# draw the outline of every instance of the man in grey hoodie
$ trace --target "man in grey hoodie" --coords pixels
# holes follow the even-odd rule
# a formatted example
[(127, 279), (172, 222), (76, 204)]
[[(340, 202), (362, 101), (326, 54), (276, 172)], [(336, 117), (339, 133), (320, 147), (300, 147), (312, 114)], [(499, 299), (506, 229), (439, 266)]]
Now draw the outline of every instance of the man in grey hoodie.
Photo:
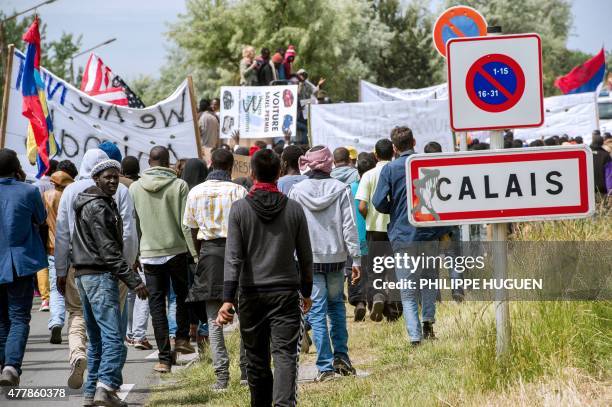
[(347, 185), (359, 180), (359, 176), (358, 171), (352, 164), (349, 150), (344, 147), (338, 147), (333, 151), (334, 167), (330, 174), (332, 178), (334, 178), (342, 182)]
[[(359, 280), (361, 271), (360, 246), (356, 225), (354, 205), (349, 186), (331, 177), (332, 155), (328, 148), (321, 146), (315, 146), (299, 159), (301, 172), (309, 171), (309, 178), (295, 185), (289, 193), (289, 197), (302, 205), (307, 220), (313, 255), (313, 275), (312, 306), (308, 319), (312, 327), (315, 345), (317, 349), (317, 359), (316, 364), (319, 371), (316, 381), (324, 381), (333, 378), (336, 373), (344, 375), (354, 375), (355, 371), (348, 356), (348, 335), (346, 323), (346, 311), (343, 296), (344, 276), (343, 269), (349, 255), (353, 257), (352, 276), (353, 285)], [(328, 330), (327, 317), (331, 320)]]

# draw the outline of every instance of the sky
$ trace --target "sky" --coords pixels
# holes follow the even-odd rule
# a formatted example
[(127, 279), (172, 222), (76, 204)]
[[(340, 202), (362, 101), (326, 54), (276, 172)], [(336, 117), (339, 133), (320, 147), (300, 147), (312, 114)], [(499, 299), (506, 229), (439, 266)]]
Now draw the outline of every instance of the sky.
[[(129, 80), (142, 74), (158, 77), (160, 69), (164, 64), (169, 43), (164, 34), (168, 29), (168, 24), (177, 21), (177, 14), (185, 12), (185, 2), (181, 0), (57, 0), (57, 2), (41, 7), (38, 12), (43, 22), (47, 24), (47, 40), (58, 39), (64, 31), (82, 35), (82, 49), (86, 49), (114, 37), (116, 41), (96, 51), (100, 57), (113, 71)], [(573, 0), (572, 9), (574, 21), (568, 44), (569, 49), (577, 49), (594, 54), (606, 43), (608, 50), (612, 50), (612, 31), (609, 27), (610, 19), (612, 15), (612, 0)], [(41, 2), (43, 0), (0, 0), (0, 9), (6, 14), (26, 9)], [(86, 63), (87, 55), (75, 59), (75, 66), (82, 66)], [(432, 0), (432, 8), (436, 9), (435, 4), (441, 0)]]

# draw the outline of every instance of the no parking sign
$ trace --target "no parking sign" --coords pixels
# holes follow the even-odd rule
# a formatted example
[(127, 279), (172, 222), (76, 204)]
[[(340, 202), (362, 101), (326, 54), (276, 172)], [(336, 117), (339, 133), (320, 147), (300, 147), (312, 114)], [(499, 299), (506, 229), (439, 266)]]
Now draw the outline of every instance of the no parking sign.
[(542, 79), (541, 46), (540, 37), (536, 34), (526, 34), (489, 37), (461, 38), (450, 40), (447, 44), (447, 57), (451, 127), (456, 131), (534, 127), (542, 126), (544, 119)]

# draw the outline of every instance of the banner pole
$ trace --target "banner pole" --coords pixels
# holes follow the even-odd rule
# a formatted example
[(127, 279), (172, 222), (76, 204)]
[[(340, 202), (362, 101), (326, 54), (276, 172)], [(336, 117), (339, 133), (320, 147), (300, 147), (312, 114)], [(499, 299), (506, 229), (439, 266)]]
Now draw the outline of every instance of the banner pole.
[(8, 108), (10, 96), (10, 90), (12, 71), (12, 66), (14, 51), (14, 44), (10, 44), (8, 47), (8, 51), (6, 59), (6, 68), (4, 82), (4, 87), (2, 103), (2, 113), (0, 119), (0, 148), (4, 148), (5, 144), (6, 136), (6, 131), (8, 115)]
[(308, 107), (307, 120), (307, 134), (310, 147), (311, 148), (313, 147), (312, 140), (312, 136), (311, 131), (312, 133), (311, 126), (311, 107), (312, 103), (310, 102), (308, 102), (307, 107)]
[(192, 77), (192, 76), (188, 74), (187, 79), (191, 105), (193, 121), (194, 129), (194, 134), (196, 142), (198, 153), (198, 158), (201, 159), (203, 158), (201, 141), (199, 130), (197, 116), (197, 110), (195, 100), (195, 94)]

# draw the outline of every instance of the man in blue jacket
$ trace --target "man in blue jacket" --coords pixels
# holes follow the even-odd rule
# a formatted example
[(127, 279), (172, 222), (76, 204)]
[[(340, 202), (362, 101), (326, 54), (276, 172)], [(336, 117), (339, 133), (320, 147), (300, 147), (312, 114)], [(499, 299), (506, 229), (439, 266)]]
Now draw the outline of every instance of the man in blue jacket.
[(45, 223), (47, 214), (39, 190), (35, 187), (22, 182), (24, 177), (16, 152), (6, 148), (0, 150), (0, 367), (2, 371), (0, 378), (0, 386), (18, 386), (20, 379), (22, 362), (29, 333), (35, 273), (48, 266), (46, 254), (38, 228)]
[[(416, 228), (409, 223), (406, 184), (406, 160), (414, 151), (415, 140), (411, 130), (407, 127), (395, 127), (391, 133), (391, 138), (397, 158), (383, 167), (372, 201), (375, 208), (380, 212), (391, 215), (388, 227), (388, 234), (394, 253), (414, 255), (421, 254), (423, 246), (418, 243), (428, 241), (437, 241), (440, 236), (448, 232), (448, 228), (444, 227), (435, 228), (431, 227), (421, 228)], [(419, 345), (422, 339), (435, 339), (433, 328), (435, 320), (435, 305), (437, 290), (426, 287), (422, 289), (401, 289), (401, 296), (406, 326), (412, 345)], [(417, 281), (417, 288), (419, 278), (431, 278), (436, 271), (423, 269), (415, 270), (410, 267), (402, 267), (398, 264), (396, 268), (396, 274), (398, 281), (405, 280)], [(423, 328), (419, 316), (419, 301), (421, 305), (421, 312), (423, 323)], [(427, 252), (433, 245), (424, 246)]]

